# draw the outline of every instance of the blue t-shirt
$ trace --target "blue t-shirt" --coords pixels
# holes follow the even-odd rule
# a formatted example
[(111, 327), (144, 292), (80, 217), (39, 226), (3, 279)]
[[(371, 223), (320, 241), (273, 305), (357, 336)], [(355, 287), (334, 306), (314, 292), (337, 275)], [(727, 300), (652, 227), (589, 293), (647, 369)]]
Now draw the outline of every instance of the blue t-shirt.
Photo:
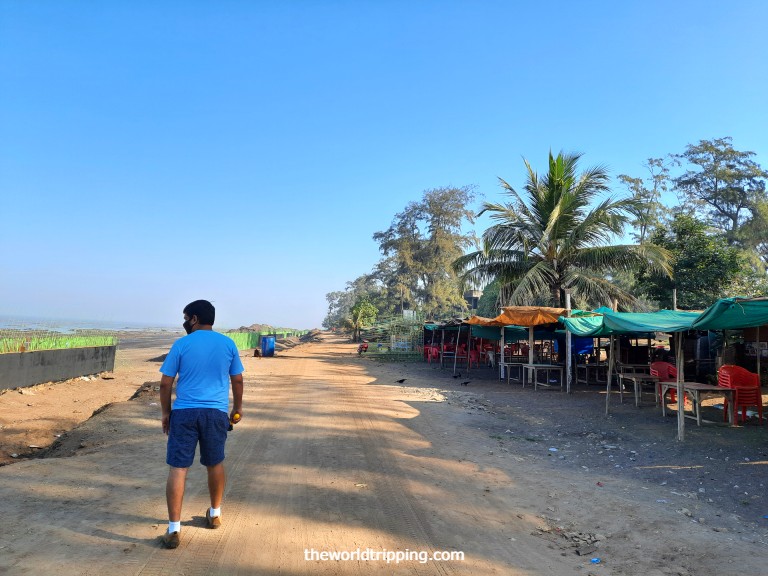
[(176, 397), (172, 405), (172, 409), (203, 408), (216, 408), (228, 414), (229, 402), (230, 376), (242, 373), (244, 369), (236, 345), (229, 337), (211, 330), (197, 330), (177, 340), (172, 346), (160, 369), (161, 374), (172, 377), (178, 376), (176, 387)]

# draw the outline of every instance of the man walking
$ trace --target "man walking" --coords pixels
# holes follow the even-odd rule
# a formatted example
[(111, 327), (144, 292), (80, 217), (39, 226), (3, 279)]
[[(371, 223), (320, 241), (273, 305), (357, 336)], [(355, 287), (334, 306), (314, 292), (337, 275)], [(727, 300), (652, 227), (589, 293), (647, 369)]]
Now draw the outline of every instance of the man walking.
[[(167, 549), (179, 546), (181, 512), (187, 472), (193, 461), (197, 445), (200, 445), (200, 463), (206, 466), (211, 507), (206, 511), (206, 521), (209, 528), (219, 528), (221, 524), (221, 504), (225, 486), (224, 449), (230, 422), (236, 423), (242, 414), (243, 368), (236, 345), (231, 339), (212, 330), (215, 318), (215, 307), (207, 300), (197, 300), (184, 307), (184, 327), (187, 335), (174, 343), (161, 367), (160, 397), (162, 410), (162, 429), (168, 435), (167, 450), (167, 463), (170, 467), (166, 487), (169, 528), (162, 540)], [(173, 383), (177, 375), (176, 397), (171, 408)], [(229, 389), (231, 385), (234, 409), (229, 413)]]

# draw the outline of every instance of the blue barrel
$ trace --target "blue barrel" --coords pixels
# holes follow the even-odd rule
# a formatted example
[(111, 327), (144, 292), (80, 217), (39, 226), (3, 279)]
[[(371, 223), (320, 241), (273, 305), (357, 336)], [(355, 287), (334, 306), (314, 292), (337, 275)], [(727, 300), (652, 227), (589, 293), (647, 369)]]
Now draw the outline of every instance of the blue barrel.
[(265, 357), (270, 357), (274, 356), (275, 346), (275, 336), (262, 336), (261, 346), (262, 356)]

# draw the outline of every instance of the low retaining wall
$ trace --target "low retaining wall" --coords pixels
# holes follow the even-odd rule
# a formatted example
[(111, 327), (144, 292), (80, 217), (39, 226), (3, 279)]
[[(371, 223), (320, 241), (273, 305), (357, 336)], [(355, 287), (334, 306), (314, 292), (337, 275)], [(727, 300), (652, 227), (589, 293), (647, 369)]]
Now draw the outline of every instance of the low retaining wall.
[(29, 386), (46, 382), (61, 380), (113, 370), (115, 362), (116, 346), (93, 347), (50, 350), (0, 354), (0, 389), (5, 389)]

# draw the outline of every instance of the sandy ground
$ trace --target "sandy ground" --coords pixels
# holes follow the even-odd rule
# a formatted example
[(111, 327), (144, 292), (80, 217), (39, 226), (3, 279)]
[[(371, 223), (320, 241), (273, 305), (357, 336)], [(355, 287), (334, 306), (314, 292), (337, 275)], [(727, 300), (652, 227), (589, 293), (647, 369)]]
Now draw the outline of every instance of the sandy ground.
[[(228, 481), (221, 530), (206, 530), (203, 515), (208, 502), (203, 468), (195, 463), (188, 477), (180, 548), (163, 550), (158, 539), (166, 527), (164, 437), (160, 428), (157, 386), (159, 359), (169, 345), (161, 339), (120, 351), (112, 379), (75, 380), (0, 394), (0, 459), (0, 497), (3, 521), (0, 530), (0, 574), (203, 574), (286, 575), (302, 574), (641, 575), (763, 575), (768, 573), (768, 505), (765, 495), (768, 429), (753, 423), (740, 427), (689, 424), (686, 443), (677, 443), (675, 418), (663, 419), (651, 399), (638, 409), (628, 400), (604, 417), (604, 396), (597, 387), (582, 387), (569, 396), (554, 388), (536, 390), (499, 382), (490, 369), (479, 369), (454, 380), (450, 372), (425, 363), (385, 363), (355, 354), (355, 345), (331, 337), (262, 359), (246, 356), (245, 415), (227, 442)], [(370, 554), (388, 552), (414, 555), (403, 561), (306, 559), (313, 551), (350, 553), (359, 549)], [(420, 561), (416, 553), (463, 553), (464, 559)], [(722, 413), (709, 406), (705, 418), (720, 420)]]

